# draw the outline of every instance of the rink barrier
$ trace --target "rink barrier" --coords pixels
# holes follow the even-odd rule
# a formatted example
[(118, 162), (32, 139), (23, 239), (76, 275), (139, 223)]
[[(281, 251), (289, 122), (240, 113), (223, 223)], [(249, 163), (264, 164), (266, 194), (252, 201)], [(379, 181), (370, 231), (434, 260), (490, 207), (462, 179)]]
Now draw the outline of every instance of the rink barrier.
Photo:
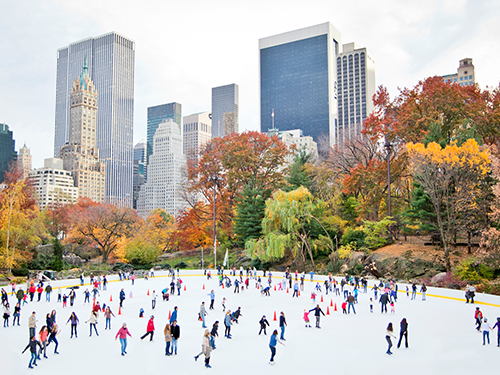
[[(440, 298), (445, 299), (452, 300), (460, 302), (466, 302), (466, 298), (460, 298), (426, 293), (426, 297)], [(88, 283), (84, 283), (83, 285), (79, 283), (58, 286), (53, 288), (53, 292), (57, 292), (57, 288), (66, 288), (78, 286), (81, 287), (90, 286), (94, 286), (90, 282)], [(500, 307), (500, 304), (497, 304), (475, 300), (474, 304), (488, 306), (496, 307)], [(181, 277), (205, 277), (207, 276), (201, 273), (199, 274), (185, 274)], [(324, 283), (325, 280), (309, 279), (309, 283)], [(170, 278), (172, 275), (156, 275), (152, 278)], [(114, 282), (120, 282), (120, 281), (119, 277), (117, 280), (108, 280), (108, 284)], [(278, 278), (281, 280), (284, 278), (281, 276), (272, 276), (273, 279)], [(399, 290), (398, 293), (400, 294), (404, 294), (407, 292), (403, 290)], [(218, 279), (218, 277), (216, 274), (211, 278)], [(122, 280), (121, 282), (130, 281), (131, 280)], [(421, 295), (421, 292), (417, 292), (417, 295)], [(446, 288), (441, 288), (444, 290)], [(8, 286), (8, 284), (4, 286)]]

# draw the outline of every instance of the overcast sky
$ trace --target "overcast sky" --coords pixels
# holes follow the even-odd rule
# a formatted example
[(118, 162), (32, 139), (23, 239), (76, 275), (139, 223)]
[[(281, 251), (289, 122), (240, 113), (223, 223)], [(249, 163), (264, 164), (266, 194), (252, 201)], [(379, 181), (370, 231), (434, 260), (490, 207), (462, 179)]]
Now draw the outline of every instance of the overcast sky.
[(470, 57), (474, 59), (477, 81), (482, 88), (498, 86), (500, 79), (500, 0), (416, 0), (412, 1), (366, 0), (349, 1), (343, 0), (255, 0), (251, 1), (225, 0), (163, 0), (159, 1), (101, 0), (40, 0), (22, 1), (0, 0), (0, 122), (6, 122), (14, 133), (17, 151), (25, 142), (31, 150), (34, 168), (43, 166), (43, 159), (53, 156), (56, 68), (56, 50), (78, 40), (115, 31), (134, 40), (136, 45), (134, 132), (134, 144), (146, 136), (146, 109), (150, 106), (176, 101), (183, 105), (183, 116), (198, 112), (211, 110), (211, 87), (234, 83), (240, 86), (240, 130), (259, 130), (258, 39), (265, 37), (330, 21), (342, 33), (342, 43), (356, 42), (370, 51), (376, 63), (376, 85), (387, 85), (392, 95), (396, 95), (398, 87), (413, 87), (419, 80), (430, 76), (455, 73), (460, 59)]

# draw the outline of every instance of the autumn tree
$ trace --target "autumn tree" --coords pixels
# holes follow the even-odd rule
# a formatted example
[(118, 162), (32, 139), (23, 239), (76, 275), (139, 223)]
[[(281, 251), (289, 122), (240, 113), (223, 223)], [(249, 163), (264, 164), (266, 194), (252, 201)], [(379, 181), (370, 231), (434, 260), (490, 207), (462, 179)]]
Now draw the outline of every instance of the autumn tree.
[(134, 210), (127, 207), (116, 207), (110, 204), (102, 204), (93, 202), (85, 198), (79, 200), (70, 213), (70, 219), (73, 225), (65, 242), (85, 244), (96, 246), (99, 250), (102, 257), (102, 263), (107, 263), (108, 258), (117, 247), (124, 237), (129, 237), (132, 233), (133, 228), (138, 219), (137, 215)]
[(205, 216), (209, 209), (201, 202), (197, 202), (193, 208), (186, 208), (177, 215), (175, 229), (170, 238), (170, 247), (178, 250), (183, 249), (193, 249), (201, 247), (209, 247), (212, 243), (211, 224), (209, 219)]
[(454, 142), (443, 149), (439, 144), (432, 142), (426, 147), (421, 143), (408, 143), (407, 146), (411, 168), (414, 174), (414, 178), (422, 187), (432, 203), (436, 217), (437, 224), (443, 245), (447, 269), (451, 270), (449, 254), (453, 236), (467, 224), (470, 216), (474, 216), (478, 208), (478, 201), (481, 197), (484, 190), (482, 186), (487, 184), (487, 179), (490, 168), (490, 161), (488, 153), (480, 150), (476, 140), (470, 139), (461, 146), (457, 146)]
[(29, 251), (32, 247), (41, 243), (43, 239), (46, 239), (46, 230), (35, 200), (32, 186), (26, 183), (26, 181), (21, 179), (19, 171), (15, 168), (5, 173), (5, 184), (8, 186), (0, 192), (0, 267), (6, 268), (10, 271), (15, 267), (30, 260), (31, 256)]
[[(204, 220), (211, 220), (213, 211), (214, 189), (215, 189), (216, 218), (218, 231), (224, 231), (232, 238), (235, 214), (234, 205), (239, 204), (248, 204), (247, 199), (251, 200), (255, 199), (256, 195), (246, 197), (241, 195), (242, 190), (246, 188), (260, 196), (265, 200), (271, 196), (272, 192), (285, 184), (286, 169), (284, 165), (288, 151), (286, 146), (275, 136), (270, 137), (263, 133), (252, 131), (241, 133), (233, 133), (223, 138), (216, 138), (206, 145), (199, 160), (190, 164), (188, 168), (188, 174), (189, 182), (186, 190), (192, 194), (193, 199), (189, 199), (192, 209), (203, 209), (207, 211), (197, 215)], [(209, 204), (194, 207), (201, 196)], [(261, 218), (264, 212), (260, 212)]]

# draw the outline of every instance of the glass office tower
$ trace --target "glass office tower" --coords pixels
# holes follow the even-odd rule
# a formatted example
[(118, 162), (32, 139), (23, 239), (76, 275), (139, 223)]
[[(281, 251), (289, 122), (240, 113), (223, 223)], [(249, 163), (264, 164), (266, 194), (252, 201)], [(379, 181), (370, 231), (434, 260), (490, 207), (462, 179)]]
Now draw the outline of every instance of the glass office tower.
[(132, 206), (133, 164), (133, 118), (134, 94), (135, 42), (115, 32), (79, 41), (58, 50), (57, 63), (56, 102), (54, 156), (59, 157), (61, 147), (69, 141), (70, 119), (70, 97), (73, 80), (78, 77), (86, 55), (89, 74), (99, 93), (96, 133), (96, 141), (101, 160), (106, 163), (106, 201), (115, 204)]
[(2, 183), (4, 179), (4, 174), (8, 171), (10, 166), (17, 158), (17, 154), (15, 150), (15, 141), (13, 138), (13, 132), (9, 129), (8, 125), (4, 123), (0, 123), (0, 183)]
[(304, 136), (312, 136), (317, 143), (324, 135), (331, 145), (334, 141), (335, 128), (337, 123), (336, 63), (335, 59), (341, 45), (341, 34), (329, 23), (322, 24), (265, 38), (259, 40), (260, 58), (260, 98), (261, 132), (268, 132), (273, 126), (281, 131), (299, 129), (303, 131)]
[[(178, 103), (174, 102), (172, 103), (164, 104), (147, 108), (147, 138), (146, 161), (148, 166), (150, 157), (153, 153), (153, 139), (156, 132), (159, 126), (164, 120), (171, 119), (179, 125), (179, 131), (181, 131), (182, 123), (182, 105)], [(147, 177), (147, 169), (146, 171), (146, 179)]]
[(212, 138), (223, 137), (231, 133), (239, 131), (238, 109), (239, 103), (239, 88), (237, 84), (230, 84), (228, 85), (212, 88)]

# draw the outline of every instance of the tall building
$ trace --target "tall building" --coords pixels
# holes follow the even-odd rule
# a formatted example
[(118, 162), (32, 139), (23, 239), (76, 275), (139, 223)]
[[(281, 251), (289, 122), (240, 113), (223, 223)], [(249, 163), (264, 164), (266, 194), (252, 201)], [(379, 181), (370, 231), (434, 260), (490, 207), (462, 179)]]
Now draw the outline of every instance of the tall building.
[(292, 155), (287, 156), (287, 162), (291, 164), (294, 160), (294, 155), (303, 152), (310, 155), (312, 160), (316, 160), (318, 156), (318, 148), (316, 143), (311, 136), (303, 136), (303, 133), (301, 129), (298, 129), (286, 131), (280, 131), (277, 129), (271, 129), (266, 133), (270, 136), (277, 135), (279, 140), (283, 142), (288, 148), (294, 147), (294, 151)]
[(457, 69), (457, 73), (442, 76), (445, 82), (454, 83), (458, 84), (461, 86), (473, 85), (476, 83), (475, 76), (475, 69), (473, 64), (473, 60), (470, 58), (466, 58), (459, 61), (459, 66)]
[(134, 146), (134, 160), (133, 183), (133, 208), (137, 210), (137, 203), (141, 186), (145, 183), (145, 165), (147, 144), (145, 140), (143, 139)]
[(183, 152), (188, 160), (199, 159), (199, 153), (204, 145), (212, 139), (212, 123), (209, 112), (202, 112), (183, 117)]
[(75, 79), (72, 88), (70, 107), (70, 123), (69, 142), (61, 148), (60, 155), (64, 163), (64, 169), (72, 173), (79, 197), (86, 197), (96, 202), (105, 202), (105, 164), (99, 159), (99, 151), (96, 145), (96, 120), (98, 116), (98, 93), (88, 73), (87, 59), (85, 58), (83, 62), (83, 68), (79, 78)]
[(36, 169), (30, 172), (29, 176), (36, 193), (37, 202), (40, 208), (45, 208), (49, 206), (54, 206), (75, 203), (78, 198), (78, 188), (74, 186), (74, 180), (71, 172), (63, 169), (63, 160), (56, 158), (44, 159), (44, 168)]
[(178, 103), (174, 102), (172, 103), (164, 104), (151, 107), (148, 107), (147, 112), (147, 140), (146, 163), (148, 166), (150, 157), (153, 152), (153, 139), (157, 129), (158, 129), (160, 123), (161, 123), (165, 120), (172, 119), (178, 126), (180, 131), (182, 124), (182, 105)]
[(58, 50), (57, 61), (56, 102), (54, 155), (59, 158), (61, 147), (70, 141), (71, 114), (70, 110), (71, 102), (71, 94), (74, 78), (79, 76), (83, 60), (87, 55), (88, 63), (88, 73), (99, 94), (97, 105), (99, 109), (96, 120), (96, 144), (99, 151), (101, 160), (106, 164), (105, 200), (108, 202), (132, 207), (133, 151), (134, 68), (135, 64), (135, 42), (115, 32), (107, 34), (78, 41)]
[(333, 144), (338, 117), (336, 56), (340, 53), (341, 39), (341, 33), (330, 23), (321, 24), (265, 38), (259, 40), (260, 58), (260, 111), (261, 131), (266, 132), (274, 126), (282, 131), (297, 129), (301, 129), (305, 136), (312, 136), (317, 143), (324, 136)]
[(158, 128), (153, 138), (153, 150), (148, 167), (148, 179), (141, 188), (137, 205), (138, 214), (143, 217), (147, 217), (152, 210), (159, 208), (164, 209), (173, 216), (186, 207), (186, 203), (179, 195), (181, 184), (182, 171), (186, 165), (186, 160), (183, 154), (182, 137), (178, 124), (171, 119), (169, 119), (159, 124)]
[(337, 56), (337, 80), (338, 102), (338, 125), (334, 130), (332, 142), (338, 145), (361, 134), (363, 122), (374, 109), (372, 98), (375, 93), (376, 88), (375, 81), (375, 64), (373, 58), (369, 53), (366, 48), (360, 48), (355, 42), (343, 45), (343, 51)]
[(13, 138), (13, 132), (9, 129), (8, 125), (4, 123), (0, 123), (0, 182), (4, 182), (4, 176), (5, 172), (9, 170), (10, 165), (17, 159), (17, 154), (15, 150), (15, 141)]
[(17, 164), (18, 168), (22, 173), (22, 179), (26, 179), (29, 175), (29, 173), (32, 169), (32, 156), (30, 153), (30, 149), (28, 149), (25, 143), (24, 146), (20, 148), (17, 159)]
[(238, 112), (239, 102), (239, 86), (236, 84), (230, 84), (228, 85), (212, 88), (212, 138), (223, 137), (234, 132), (239, 132), (239, 116)]

